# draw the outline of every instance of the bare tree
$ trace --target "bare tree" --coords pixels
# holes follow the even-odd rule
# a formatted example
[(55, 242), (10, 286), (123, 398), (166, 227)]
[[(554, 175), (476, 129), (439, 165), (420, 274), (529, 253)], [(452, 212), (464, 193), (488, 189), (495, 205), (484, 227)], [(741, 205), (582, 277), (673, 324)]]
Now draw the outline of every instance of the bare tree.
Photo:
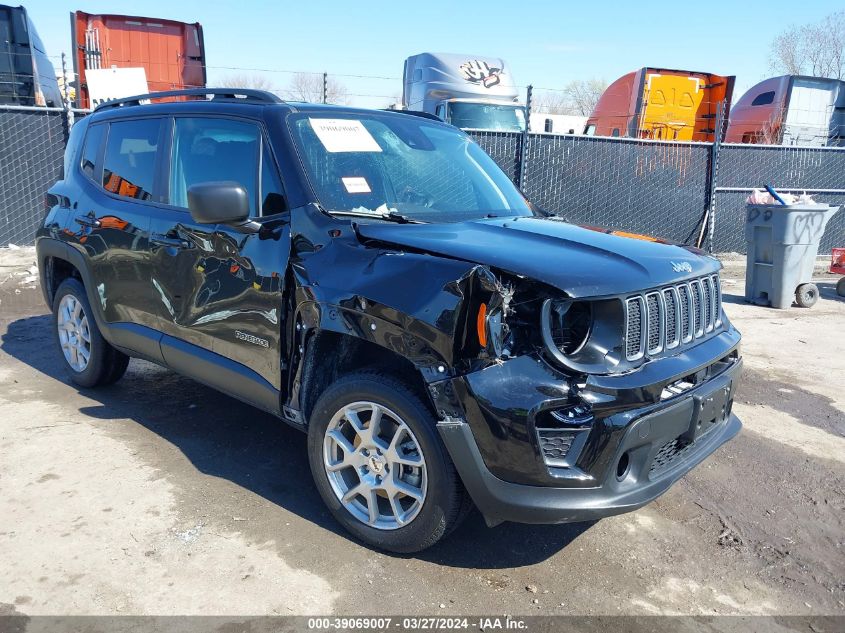
[[(296, 73), (291, 80), (287, 92), (287, 97), (292, 100), (317, 103), (322, 102), (323, 98), (323, 75), (316, 73)], [(349, 95), (346, 86), (329, 75), (327, 80), (326, 93), (326, 103), (344, 105), (349, 103)]]
[(239, 73), (225, 76), (218, 82), (221, 87), (232, 88), (246, 88), (271, 91), (274, 89), (273, 82), (266, 75), (254, 73)]
[(778, 35), (772, 43), (770, 53), (770, 67), (773, 72), (831, 78), (845, 80), (845, 10), (829, 14), (819, 22), (800, 26), (793, 26)]
[(570, 114), (570, 105), (568, 100), (563, 91), (538, 91), (532, 95), (532, 111), (553, 114)]
[(570, 82), (559, 91), (548, 91), (538, 92), (533, 99), (532, 109), (539, 112), (546, 112), (552, 114), (563, 114), (587, 116), (591, 114), (595, 104), (608, 85), (605, 81), (597, 79), (575, 80)]
[(607, 87), (607, 82), (596, 78), (587, 80), (576, 80), (571, 82), (564, 87), (564, 93), (570, 105), (570, 113), (585, 116), (589, 116), (592, 112), (597, 102)]

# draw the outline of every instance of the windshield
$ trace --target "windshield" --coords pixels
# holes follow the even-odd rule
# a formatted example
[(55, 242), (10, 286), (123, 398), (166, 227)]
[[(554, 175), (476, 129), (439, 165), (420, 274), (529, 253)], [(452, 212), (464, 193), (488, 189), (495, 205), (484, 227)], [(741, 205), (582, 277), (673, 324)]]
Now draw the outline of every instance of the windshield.
[(504, 131), (523, 131), (525, 127), (524, 107), (515, 105), (500, 105), (466, 102), (450, 102), (449, 107), (449, 122), (453, 125), (462, 129), (470, 129)]
[(401, 215), (413, 221), (434, 222), (454, 222), (489, 216), (533, 215), (529, 205), (507, 177), (488, 155), (463, 132), (443, 124), (412, 115), (374, 113), (347, 114), (295, 114), (288, 120), (297, 149), (320, 205), (330, 212), (373, 216)]

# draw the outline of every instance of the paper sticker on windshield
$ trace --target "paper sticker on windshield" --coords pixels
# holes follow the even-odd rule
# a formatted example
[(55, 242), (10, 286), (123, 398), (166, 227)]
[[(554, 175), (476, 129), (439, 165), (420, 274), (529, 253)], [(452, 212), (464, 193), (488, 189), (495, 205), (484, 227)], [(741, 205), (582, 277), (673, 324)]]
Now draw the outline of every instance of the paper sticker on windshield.
[(337, 119), (325, 119), (309, 118), (310, 123), (317, 136), (327, 151), (331, 153), (346, 152), (382, 152), (381, 148), (369, 132), (359, 120)]
[(361, 177), (343, 177), (342, 181), (348, 193), (371, 193), (371, 189), (365, 178)]

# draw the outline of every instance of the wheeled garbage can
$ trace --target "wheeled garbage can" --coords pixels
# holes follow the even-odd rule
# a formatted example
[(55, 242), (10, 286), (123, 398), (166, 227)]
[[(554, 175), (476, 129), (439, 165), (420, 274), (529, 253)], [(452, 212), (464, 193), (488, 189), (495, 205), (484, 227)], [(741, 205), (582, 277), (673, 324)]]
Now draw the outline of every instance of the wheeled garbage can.
[(747, 301), (760, 305), (769, 305), (775, 308), (789, 308), (794, 300), (800, 307), (811, 307), (818, 300), (818, 289), (811, 281), (820, 241), (828, 221), (840, 207), (823, 204), (748, 204), (745, 229), (747, 248), (747, 260), (745, 297)]

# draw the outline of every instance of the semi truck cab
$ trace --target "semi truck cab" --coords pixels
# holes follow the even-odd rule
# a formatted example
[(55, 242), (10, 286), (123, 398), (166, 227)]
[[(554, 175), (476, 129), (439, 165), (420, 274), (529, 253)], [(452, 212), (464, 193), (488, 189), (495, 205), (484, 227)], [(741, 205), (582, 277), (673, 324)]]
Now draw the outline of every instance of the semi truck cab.
[(524, 105), (516, 103), (504, 103), (497, 101), (454, 98), (441, 101), (436, 105), (434, 114), (443, 121), (462, 129), (508, 131), (524, 131), (526, 118)]
[(527, 119), (524, 105), (519, 102), (518, 91), (505, 61), (499, 58), (447, 53), (422, 53), (410, 57), (405, 61), (402, 104), (405, 109), (429, 113), (461, 129), (504, 131), (524, 131)]

